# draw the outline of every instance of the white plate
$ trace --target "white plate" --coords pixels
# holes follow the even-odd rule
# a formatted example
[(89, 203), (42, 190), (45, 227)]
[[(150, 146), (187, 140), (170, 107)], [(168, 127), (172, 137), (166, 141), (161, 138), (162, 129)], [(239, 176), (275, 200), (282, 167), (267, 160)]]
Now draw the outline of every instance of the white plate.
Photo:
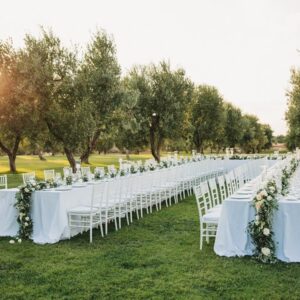
[(251, 195), (246, 195), (232, 194), (230, 197), (230, 198), (235, 199), (247, 199), (251, 198)]
[(235, 195), (245, 195), (249, 196), (249, 197), (253, 195), (253, 192), (249, 191), (239, 191), (235, 193), (237, 194)]
[(296, 197), (292, 196), (288, 196), (285, 200), (290, 201), (299, 201), (300, 199)]
[(55, 188), (56, 191), (68, 191), (72, 189), (72, 187), (70, 186), (63, 186)]
[(77, 188), (85, 187), (88, 185), (85, 183), (76, 183), (72, 185), (72, 187)]

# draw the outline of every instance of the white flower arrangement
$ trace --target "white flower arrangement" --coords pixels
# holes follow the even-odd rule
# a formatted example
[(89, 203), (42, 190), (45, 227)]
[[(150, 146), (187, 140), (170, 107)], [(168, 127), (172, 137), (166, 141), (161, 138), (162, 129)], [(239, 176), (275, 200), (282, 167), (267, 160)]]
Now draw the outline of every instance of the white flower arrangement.
[(263, 230), (263, 234), (266, 236), (269, 236), (270, 234), (270, 230), (268, 228), (264, 228)]
[(264, 246), (261, 250), (261, 253), (265, 256), (269, 257), (271, 254), (271, 250), (269, 248), (265, 247)]
[(275, 249), (275, 243), (273, 239), (272, 224), (272, 219), (274, 211), (278, 208), (277, 198), (276, 200), (277, 191), (276, 182), (273, 180), (267, 182), (265, 188), (259, 191), (253, 200), (253, 204), (256, 210), (256, 214), (254, 220), (249, 223), (248, 228), (252, 241), (255, 246), (254, 256), (260, 261), (264, 263), (272, 263), (276, 262)]

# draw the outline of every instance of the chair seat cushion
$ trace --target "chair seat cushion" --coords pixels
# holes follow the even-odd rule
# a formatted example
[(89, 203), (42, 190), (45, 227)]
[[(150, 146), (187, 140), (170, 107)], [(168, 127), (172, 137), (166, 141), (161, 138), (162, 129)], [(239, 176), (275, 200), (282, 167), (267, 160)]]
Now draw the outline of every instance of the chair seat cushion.
[(96, 213), (98, 210), (98, 208), (96, 207), (92, 207), (92, 208), (89, 206), (78, 206), (73, 208), (68, 211), (69, 213), (82, 214), (90, 214), (92, 211), (92, 213)]
[(209, 212), (203, 216), (203, 222), (208, 223), (213, 223), (217, 224), (219, 220), (220, 216), (220, 211), (218, 210), (214, 210), (216, 211)]
[(206, 212), (210, 213), (212, 212), (216, 212), (220, 213), (222, 208), (222, 205), (217, 205), (213, 207)]

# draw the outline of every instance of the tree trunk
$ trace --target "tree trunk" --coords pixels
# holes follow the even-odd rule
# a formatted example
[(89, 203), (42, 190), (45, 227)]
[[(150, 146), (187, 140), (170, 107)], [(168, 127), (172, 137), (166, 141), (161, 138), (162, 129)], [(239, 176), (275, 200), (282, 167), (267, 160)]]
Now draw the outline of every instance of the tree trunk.
[(0, 141), (0, 149), (4, 152), (5, 152), (9, 159), (9, 163), (10, 171), (11, 172), (15, 173), (16, 171), (16, 165), (15, 160), (16, 162), (16, 157), (19, 146), (21, 140), (20, 136), (17, 136), (15, 139), (14, 146), (13, 144), (13, 149), (11, 150), (8, 148)]
[(160, 157), (158, 152), (157, 154), (157, 147), (155, 141), (155, 131), (152, 125), (150, 128), (150, 143), (151, 153), (156, 161), (159, 162), (160, 162)]
[(92, 152), (94, 149), (99, 138), (100, 134), (100, 130), (97, 130), (94, 134), (92, 138), (89, 142), (86, 149), (84, 151), (80, 157), (81, 163), (84, 163), (89, 164), (89, 157)]
[(77, 169), (76, 168), (76, 162), (73, 154), (72, 151), (71, 152), (68, 148), (64, 147), (64, 150), (70, 165), (72, 169), (73, 173), (76, 173)]
[(15, 158), (12, 154), (8, 154), (9, 162), (10, 172), (15, 173), (16, 173), (16, 162), (15, 164), (16, 156)]
[(128, 149), (126, 149), (126, 160), (130, 160), (130, 154)]
[(38, 154), (39, 159), (42, 161), (46, 161), (46, 159), (43, 155), (42, 151), (39, 151)]

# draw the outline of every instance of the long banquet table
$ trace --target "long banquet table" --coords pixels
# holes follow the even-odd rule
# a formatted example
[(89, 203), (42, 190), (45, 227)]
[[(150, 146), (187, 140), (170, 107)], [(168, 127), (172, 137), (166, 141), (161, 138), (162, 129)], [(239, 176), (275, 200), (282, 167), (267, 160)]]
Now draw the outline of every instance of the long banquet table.
[(18, 190), (18, 189), (14, 188), (16, 189), (10, 189), (0, 190), (0, 236), (14, 236), (17, 234), (18, 230), (18, 224), (16, 220), (17, 218), (17, 211), (15, 207), (14, 208), (15, 199), (15, 195)]
[[(247, 230), (248, 223), (254, 219), (255, 211), (252, 202), (253, 196), (249, 196), (248, 198), (240, 199), (235, 198), (235, 194), (223, 202), (214, 248), (215, 254), (228, 257), (252, 255), (253, 251), (253, 246)], [(279, 205), (278, 209), (275, 213), (273, 227), (276, 244), (276, 255), (278, 259), (287, 262), (300, 262), (300, 198), (295, 201), (286, 200), (283, 196), (277, 200), (279, 200)]]
[[(68, 224), (68, 218), (67, 211), (79, 205), (90, 205), (92, 196), (92, 184), (85, 187), (74, 187), (70, 190), (66, 191), (49, 190), (37, 191), (33, 193), (32, 207), (31, 216), (33, 220), (33, 233), (32, 238), (34, 242), (42, 244), (47, 243), (55, 243), (62, 239), (66, 239), (78, 233), (79, 230), (72, 229), (71, 233)], [(9, 189), (7, 190), (0, 190), (0, 236), (16, 236), (19, 227), (17, 221), (17, 211), (14, 206), (17, 189)], [(207, 172), (212, 173), (218, 170), (230, 170), (247, 162), (235, 160), (231, 161), (227, 160), (211, 161), (207, 160), (202, 162), (196, 162), (197, 169), (199, 174), (207, 175)], [(203, 163), (207, 166), (203, 169)], [(191, 168), (188, 164), (186, 168)]]

